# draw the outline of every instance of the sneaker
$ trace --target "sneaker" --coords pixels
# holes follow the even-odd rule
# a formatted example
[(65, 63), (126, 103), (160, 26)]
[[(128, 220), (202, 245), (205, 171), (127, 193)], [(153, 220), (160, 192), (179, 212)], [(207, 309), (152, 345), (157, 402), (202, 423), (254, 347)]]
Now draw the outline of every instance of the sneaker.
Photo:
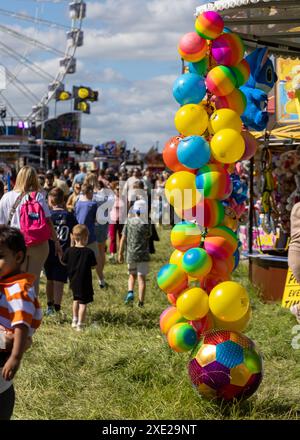
[(106, 287), (106, 283), (104, 279), (100, 279), (102, 280), (99, 280), (99, 284), (100, 288), (105, 288)]
[(51, 316), (55, 315), (56, 311), (55, 313), (55, 310), (53, 306), (47, 306), (47, 309), (45, 313), (46, 316)]
[(128, 293), (125, 299), (125, 304), (129, 304), (133, 303), (134, 299), (134, 293), (132, 292), (128, 292)]
[(78, 323), (76, 327), (76, 331), (81, 332), (84, 328), (84, 324), (80, 323)]
[(138, 307), (143, 308), (144, 306), (144, 302), (140, 301), (138, 303)]
[(73, 327), (71, 328), (77, 328), (78, 319), (77, 321), (77, 319), (73, 319), (72, 322), (71, 326)]
[(108, 257), (109, 262), (113, 264), (114, 264), (118, 261), (117, 260), (115, 256), (115, 254), (110, 254)]
[(298, 305), (294, 305), (290, 307), (290, 312), (294, 315), (295, 315), (297, 321), (300, 325), (300, 304)]

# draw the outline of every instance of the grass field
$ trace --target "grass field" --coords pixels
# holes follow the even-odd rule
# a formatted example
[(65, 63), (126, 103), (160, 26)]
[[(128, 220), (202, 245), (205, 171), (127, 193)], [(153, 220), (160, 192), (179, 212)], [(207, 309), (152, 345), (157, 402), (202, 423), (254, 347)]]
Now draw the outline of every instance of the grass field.
[[(292, 330), (296, 319), (287, 311), (282, 309), (279, 304), (265, 305), (247, 280), (247, 267), (241, 263), (236, 278), (243, 282), (250, 292), (253, 314), (247, 335), (255, 340), (264, 356), (264, 379), (256, 394), (243, 403), (230, 404), (209, 402), (198, 396), (190, 384), (187, 373), (188, 354), (178, 354), (170, 350), (160, 334), (158, 323), (160, 312), (169, 305), (156, 284), (156, 274), (160, 267), (167, 262), (170, 251), (169, 242), (169, 231), (161, 231), (161, 241), (156, 245), (157, 253), (152, 259), (152, 271), (148, 279), (148, 291), (144, 310), (136, 306), (129, 308), (123, 305), (123, 298), (126, 291), (127, 277), (125, 266), (108, 264), (106, 268), (106, 278), (109, 285), (105, 290), (96, 289), (95, 300), (90, 309), (88, 318), (89, 328), (80, 334), (71, 328), (71, 294), (66, 290), (62, 306), (69, 320), (61, 324), (54, 318), (45, 318), (41, 327), (35, 336), (33, 348), (27, 352), (15, 382), (17, 397), (14, 419), (300, 419), (299, 385), (300, 381), (300, 349), (295, 350), (291, 348)], [(43, 286), (41, 299), (44, 309), (46, 303)]]

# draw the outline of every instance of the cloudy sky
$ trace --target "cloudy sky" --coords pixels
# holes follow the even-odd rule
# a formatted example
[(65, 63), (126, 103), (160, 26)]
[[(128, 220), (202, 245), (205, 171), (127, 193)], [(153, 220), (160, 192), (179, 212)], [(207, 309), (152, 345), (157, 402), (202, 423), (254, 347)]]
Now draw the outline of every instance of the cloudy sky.
[[(92, 111), (90, 115), (84, 115), (82, 122), (82, 139), (87, 142), (96, 144), (111, 140), (127, 140), (129, 146), (146, 151), (157, 142), (161, 151), (166, 140), (175, 133), (173, 118), (178, 107), (172, 96), (172, 83), (181, 72), (181, 62), (177, 52), (177, 43), (181, 35), (193, 30), (195, 8), (205, 1), (199, 0), (87, 0), (87, 17), (84, 21), (84, 46), (77, 50), (77, 74), (67, 76), (66, 88), (70, 88), (74, 85), (87, 85), (100, 91), (100, 101), (92, 104)], [(28, 114), (35, 101), (46, 89), (51, 77), (55, 77), (59, 67), (59, 54), (33, 45), (23, 38), (11, 33), (8, 28), (64, 53), (66, 45), (65, 31), (9, 16), (5, 11), (12, 11), (70, 26), (71, 22), (68, 11), (68, 1), (0, 0), (0, 48), (1, 56), (0, 61), (8, 70), (9, 80), (16, 76), (17, 80), (8, 85), (4, 95), (10, 104), (9, 112), (21, 116)], [(58, 103), (57, 112), (62, 112), (70, 109), (70, 103)], [(24, 90), (23, 83), (26, 87), (26, 96), (20, 90)], [(36, 63), (30, 67), (25, 65), (31, 62)]]

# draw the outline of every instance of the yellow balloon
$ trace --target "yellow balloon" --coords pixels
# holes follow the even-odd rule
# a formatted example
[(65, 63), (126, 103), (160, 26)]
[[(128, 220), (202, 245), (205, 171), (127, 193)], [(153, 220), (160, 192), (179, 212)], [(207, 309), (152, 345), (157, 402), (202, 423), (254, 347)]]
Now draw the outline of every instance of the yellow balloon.
[(181, 107), (177, 112), (174, 120), (176, 128), (179, 132), (185, 136), (198, 135), (202, 135), (208, 127), (208, 116), (206, 112), (202, 106), (197, 104), (188, 104)]
[(249, 322), (250, 322), (252, 313), (251, 310), (250, 305), (248, 309), (248, 310), (244, 316), (240, 319), (236, 321), (229, 322), (223, 321), (215, 317), (213, 318), (214, 322), (214, 328), (219, 329), (223, 329), (227, 330), (243, 332), (248, 326)]
[(228, 322), (237, 321), (244, 317), (248, 310), (249, 306), (249, 298), (248, 294), (246, 290), (243, 286), (236, 282), (232, 281), (227, 281), (217, 285), (210, 293), (209, 298), (209, 307), (212, 313), (217, 319)]
[(182, 293), (181, 293), (177, 299), (176, 304), (177, 309), (181, 315), (185, 318), (189, 320), (197, 320), (202, 318), (208, 314), (209, 308), (209, 298), (206, 292), (202, 289), (198, 287), (196, 287), (186, 290)]
[(182, 210), (190, 209), (194, 206), (199, 202), (201, 197), (201, 193), (197, 190), (196, 185), (196, 180), (194, 174), (186, 171), (180, 171), (172, 174), (167, 180), (165, 187), (165, 194), (168, 201), (175, 209)]
[(227, 128), (235, 130), (241, 133), (242, 127), (242, 121), (238, 113), (227, 108), (217, 110), (211, 115), (209, 123), (212, 133), (216, 133), (222, 130)]
[(245, 151), (245, 143), (243, 138), (240, 133), (235, 130), (227, 128), (228, 129), (223, 129), (217, 132), (213, 137), (210, 144), (213, 157), (219, 162), (228, 164), (233, 163), (241, 159)]
[(175, 249), (171, 255), (170, 258), (169, 262), (170, 264), (174, 264), (178, 266), (182, 269), (182, 259), (185, 253), (179, 250)]

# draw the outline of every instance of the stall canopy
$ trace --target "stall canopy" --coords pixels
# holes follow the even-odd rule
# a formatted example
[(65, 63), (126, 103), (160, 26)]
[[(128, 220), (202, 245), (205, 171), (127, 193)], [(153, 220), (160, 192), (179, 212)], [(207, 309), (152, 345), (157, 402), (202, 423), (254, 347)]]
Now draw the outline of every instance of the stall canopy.
[(300, 56), (300, 0), (216, 0), (218, 1), (206, 3), (196, 8), (196, 16), (207, 10), (212, 10), (220, 13), (223, 17), (226, 26), (235, 32), (239, 33), (247, 47), (252, 48), (264, 46), (268, 46), (270, 52), (277, 56), (288, 58), (296, 58)]

